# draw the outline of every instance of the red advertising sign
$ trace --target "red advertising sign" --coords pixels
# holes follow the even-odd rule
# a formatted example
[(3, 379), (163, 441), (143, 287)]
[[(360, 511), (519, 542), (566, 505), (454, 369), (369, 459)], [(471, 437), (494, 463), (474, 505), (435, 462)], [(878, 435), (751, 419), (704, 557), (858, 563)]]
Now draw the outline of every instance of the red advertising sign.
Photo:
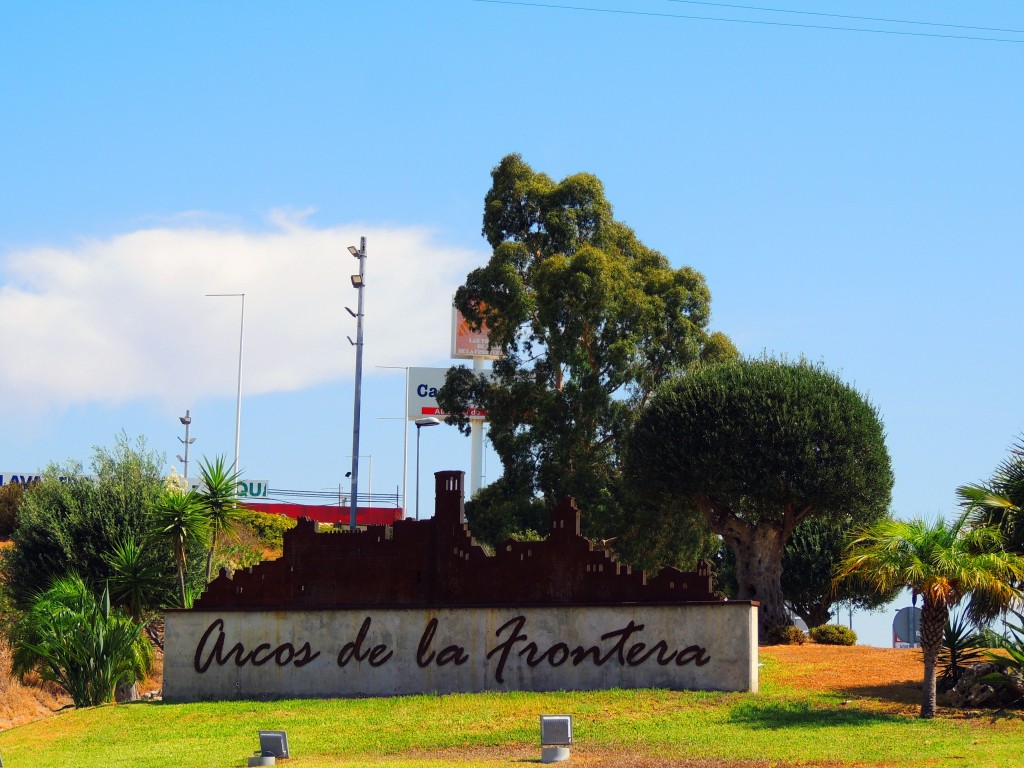
[(474, 331), (461, 313), (453, 307), (452, 334), (452, 357), (459, 359), (469, 359), (476, 358), (497, 359), (502, 356), (497, 349), (489, 350), (489, 331), (486, 324), (482, 325), (479, 331)]

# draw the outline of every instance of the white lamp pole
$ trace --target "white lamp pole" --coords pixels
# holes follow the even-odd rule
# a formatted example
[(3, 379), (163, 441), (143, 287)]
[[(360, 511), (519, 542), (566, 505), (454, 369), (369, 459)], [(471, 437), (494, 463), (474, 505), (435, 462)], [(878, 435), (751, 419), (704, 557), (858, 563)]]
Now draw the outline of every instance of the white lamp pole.
[[(404, 439), (403, 440), (403, 463), (402, 484), (401, 507), (404, 516), (408, 513), (406, 508), (407, 494), (408, 464), (408, 421), (406, 416), (400, 417), (377, 417), (384, 419), (399, 419), (405, 422), (403, 426)], [(407, 401), (408, 396), (409, 382), (409, 368), (404, 366), (394, 366), (378, 365), (377, 368), (403, 370), (405, 373), (405, 398)]]
[(419, 496), (420, 474), (420, 436), (421, 428), (436, 426), (440, 424), (440, 420), (434, 417), (426, 417), (415, 420), (415, 424), (417, 429), (416, 454), (416, 502), (415, 519), (419, 521)]
[(235, 442), (233, 472), (239, 472), (240, 428), (242, 372), (243, 362), (244, 322), (244, 307), (245, 293), (232, 293), (230, 294), (207, 294), (208, 297), (239, 297), (241, 301), (240, 332), (239, 343), (236, 411)]

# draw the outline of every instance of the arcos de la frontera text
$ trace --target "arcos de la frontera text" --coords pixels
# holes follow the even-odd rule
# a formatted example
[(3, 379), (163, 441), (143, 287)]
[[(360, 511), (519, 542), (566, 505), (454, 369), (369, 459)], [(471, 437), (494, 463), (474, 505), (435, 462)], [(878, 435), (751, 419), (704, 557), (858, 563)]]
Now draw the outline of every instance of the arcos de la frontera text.
[[(580, 512), (572, 499), (566, 498), (551, 511), (549, 537), (540, 541), (506, 541), (489, 554), (473, 539), (465, 520), (463, 472), (436, 472), (434, 517), (369, 526), (355, 532), (322, 532), (306, 518), (284, 534), (283, 556), (231, 574), (223, 569), (190, 610), (168, 613), (168, 646), (173, 622), (177, 625), (172, 676), (188, 676), (191, 682), (165, 680), (178, 700), (220, 697), (226, 683), (201, 682), (219, 668), (223, 674), (253, 676), (248, 688), (291, 696), (290, 677), (315, 668), (323, 681), (309, 696), (521, 688), (531, 690), (641, 686), (702, 687), (718, 690), (756, 690), (756, 606), (749, 603), (727, 605), (746, 612), (712, 610), (726, 605), (714, 592), (709, 564), (702, 563), (691, 573), (667, 567), (651, 575), (620, 563), (611, 552), (580, 535)], [(717, 641), (737, 625), (739, 644)], [(318, 630), (310, 629), (310, 615), (323, 611)], [(255, 625), (239, 613), (263, 616)], [(728, 665), (731, 671), (714, 673), (715, 663)], [(241, 678), (232, 685), (244, 694)], [(719, 626), (718, 614), (731, 616)]]

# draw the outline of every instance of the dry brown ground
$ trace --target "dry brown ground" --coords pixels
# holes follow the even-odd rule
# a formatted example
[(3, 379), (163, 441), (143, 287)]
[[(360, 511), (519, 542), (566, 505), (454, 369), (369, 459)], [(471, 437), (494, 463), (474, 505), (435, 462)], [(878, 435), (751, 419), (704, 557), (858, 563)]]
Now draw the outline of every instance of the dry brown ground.
[(923, 672), (923, 664), (920, 651), (913, 649), (891, 649), (862, 646), (842, 647), (810, 644), (799, 646), (771, 646), (759, 648), (762, 660), (773, 659), (779, 662), (768, 676), (771, 681), (787, 686), (836, 693), (865, 704), (891, 711), (912, 714), (920, 707)]
[[(10, 663), (10, 651), (4, 640), (0, 637), (0, 731), (4, 730), (48, 717), (64, 709), (72, 706), (72, 700), (59, 686), (41, 681), (37, 676), (32, 675), (23, 683), (9, 675)], [(155, 663), (154, 675), (139, 687), (140, 695), (160, 690), (162, 683), (162, 656), (158, 654)]]
[(48, 716), (70, 702), (59, 687), (43, 683), (37, 679), (29, 680), (24, 684), (9, 675), (11, 656), (10, 648), (0, 635), (0, 730), (4, 730), (12, 727)]

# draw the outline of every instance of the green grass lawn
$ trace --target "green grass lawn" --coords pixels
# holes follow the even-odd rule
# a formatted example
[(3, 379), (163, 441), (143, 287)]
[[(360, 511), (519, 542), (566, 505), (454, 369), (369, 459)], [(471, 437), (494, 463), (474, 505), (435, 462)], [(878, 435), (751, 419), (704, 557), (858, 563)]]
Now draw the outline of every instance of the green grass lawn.
[(257, 746), (257, 729), (287, 729), (293, 757), (286, 765), (296, 768), (327, 766), (482, 766), (513, 765), (539, 761), (538, 715), (572, 713), (577, 744), (570, 765), (660, 766), (691, 761), (694, 766), (986, 766), (1020, 766), (1024, 757), (1024, 717), (1019, 713), (974, 713), (923, 721), (871, 699), (850, 700), (834, 694), (803, 691), (772, 682), (777, 662), (769, 660), (764, 669), (761, 694), (722, 694), (652, 690), (538, 694), (512, 693), (345, 700), (247, 701), (181, 705), (142, 703), (69, 711), (0, 734), (0, 752), (6, 768), (177, 766), (183, 768), (242, 766)]

